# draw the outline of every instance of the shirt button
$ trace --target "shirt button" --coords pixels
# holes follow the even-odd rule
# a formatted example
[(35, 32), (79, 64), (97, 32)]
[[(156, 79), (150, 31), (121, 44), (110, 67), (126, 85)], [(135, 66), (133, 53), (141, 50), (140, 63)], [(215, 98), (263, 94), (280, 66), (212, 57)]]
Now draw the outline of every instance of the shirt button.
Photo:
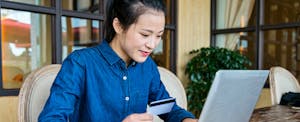
[(125, 76), (123, 76), (123, 80), (127, 80), (127, 77)]
[(129, 97), (125, 97), (125, 100), (128, 101), (129, 101)]

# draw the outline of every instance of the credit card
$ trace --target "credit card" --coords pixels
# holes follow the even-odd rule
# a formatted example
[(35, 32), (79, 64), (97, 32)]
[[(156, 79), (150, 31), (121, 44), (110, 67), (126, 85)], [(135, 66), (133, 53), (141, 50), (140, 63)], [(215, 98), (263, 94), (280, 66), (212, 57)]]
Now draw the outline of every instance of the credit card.
[(154, 115), (158, 115), (167, 113), (171, 111), (175, 103), (175, 98), (166, 98), (168, 99), (164, 99), (156, 101), (151, 102), (149, 106), (151, 107), (148, 109), (148, 113), (150, 113)]

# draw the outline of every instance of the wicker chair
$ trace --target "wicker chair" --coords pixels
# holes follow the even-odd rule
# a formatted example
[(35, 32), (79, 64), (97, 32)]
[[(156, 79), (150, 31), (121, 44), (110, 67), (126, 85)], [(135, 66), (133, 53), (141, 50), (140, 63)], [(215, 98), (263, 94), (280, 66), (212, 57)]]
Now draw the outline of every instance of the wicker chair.
[(29, 74), (29, 75), (25, 80), (20, 90), (19, 97), (19, 108), (18, 110), (19, 122), (35, 122), (39, 121), (37, 119), (39, 115), (45, 104), (46, 100), (47, 100), (50, 93), (50, 89), (55, 78), (61, 66), (60, 64), (54, 64), (46, 66), (45, 66)]
[(280, 103), (281, 98), (283, 94), (290, 91), (293, 92), (300, 92), (300, 87), (297, 79), (287, 70), (281, 67), (277, 66), (275, 67), (271, 67), (270, 71), (269, 80), (270, 84), (271, 96), (272, 105), (275, 105)]

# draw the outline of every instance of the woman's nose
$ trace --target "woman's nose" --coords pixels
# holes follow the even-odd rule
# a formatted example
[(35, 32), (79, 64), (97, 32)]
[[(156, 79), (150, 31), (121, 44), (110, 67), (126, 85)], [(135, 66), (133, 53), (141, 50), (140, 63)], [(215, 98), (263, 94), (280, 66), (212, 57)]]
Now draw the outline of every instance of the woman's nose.
[(148, 42), (147, 40), (146, 46), (150, 49), (154, 49), (156, 45), (155, 40), (156, 39), (150, 38)]

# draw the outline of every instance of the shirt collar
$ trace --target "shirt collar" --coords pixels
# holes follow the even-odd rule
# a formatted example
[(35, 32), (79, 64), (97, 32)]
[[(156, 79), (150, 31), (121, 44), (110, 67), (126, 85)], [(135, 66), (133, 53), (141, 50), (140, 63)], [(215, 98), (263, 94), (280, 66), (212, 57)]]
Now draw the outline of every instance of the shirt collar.
[(112, 65), (119, 61), (120, 60), (122, 60), (115, 52), (110, 46), (108, 42), (105, 40), (102, 41), (102, 42), (98, 47), (99, 50), (107, 62), (111, 65)]

